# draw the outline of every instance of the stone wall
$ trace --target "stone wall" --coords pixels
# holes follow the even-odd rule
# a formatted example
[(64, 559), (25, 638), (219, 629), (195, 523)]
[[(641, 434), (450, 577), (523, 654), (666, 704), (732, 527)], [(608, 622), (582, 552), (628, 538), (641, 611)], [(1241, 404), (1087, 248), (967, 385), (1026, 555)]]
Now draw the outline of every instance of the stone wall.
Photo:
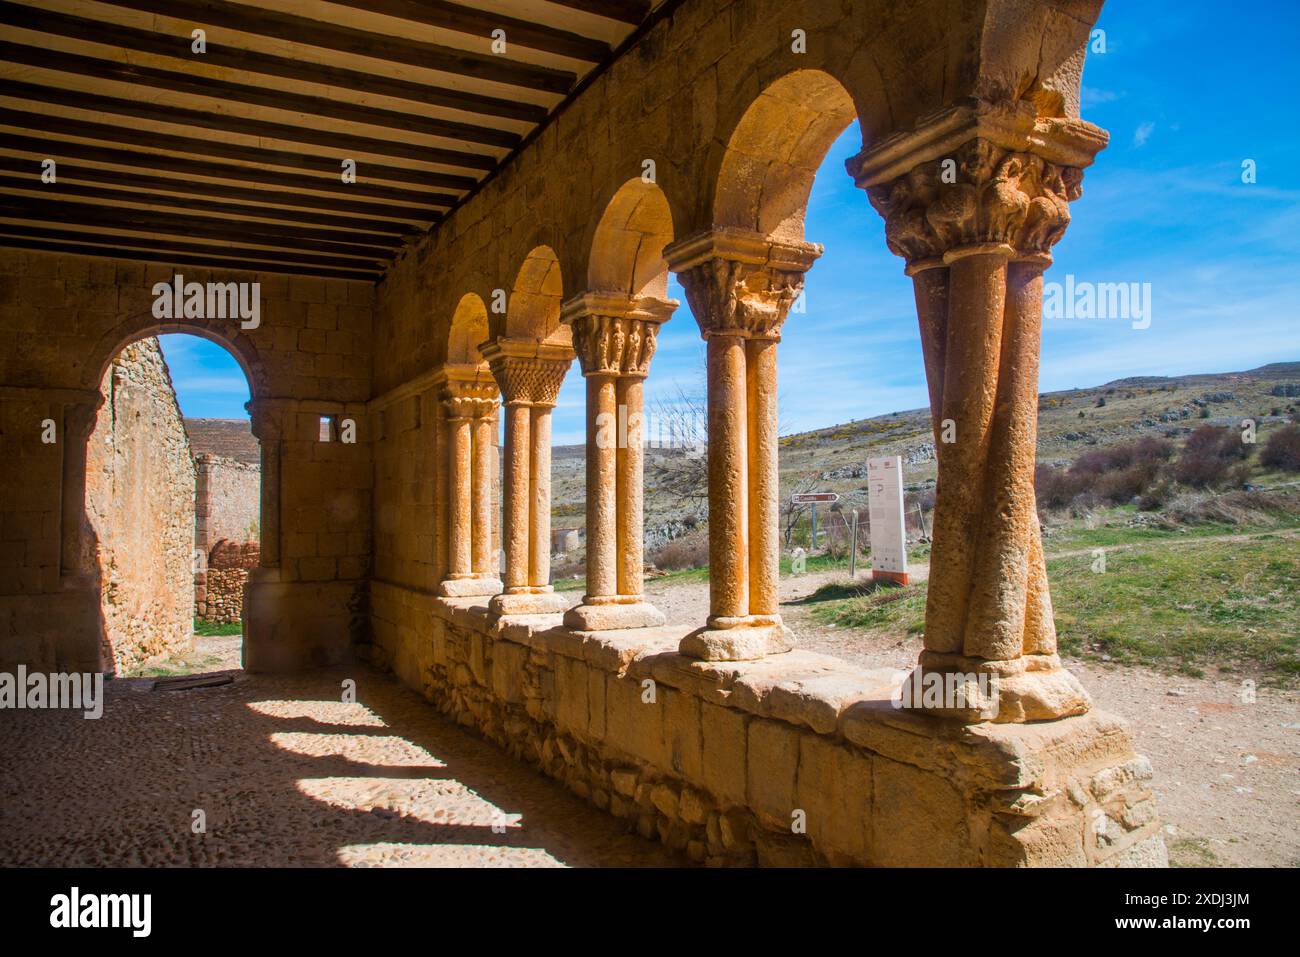
[(256, 541), (237, 543), (222, 540), (217, 543), (206, 558), (203, 570), (195, 574), (195, 615), (211, 622), (225, 623), (242, 621), (244, 589), (251, 573), (260, 563), (260, 547)]
[(195, 455), (197, 479), (196, 508), (196, 546), (207, 550), (223, 539), (233, 542), (255, 541), (259, 538), (260, 518), (260, 466), (208, 454)]
[(700, 862), (743, 865), (1082, 866), (1164, 865), (1165, 857), (1146, 759), (1136, 755), (1123, 721), (1101, 712), (1045, 723), (968, 725), (895, 709), (889, 700), (903, 673), (861, 670), (832, 657), (799, 651), (750, 662), (714, 663), (689, 660), (676, 653), (683, 629), (665, 628), (582, 634), (543, 619), (492, 622), (483, 604), (375, 583), (373, 663), (390, 668), (447, 715), (567, 785), (573, 792)]
[(147, 338), (127, 346), (108, 368), (101, 387), (104, 400), (87, 447), (86, 513), (89, 524), (84, 565), (99, 570), (105, 656), (118, 674), (160, 656), (188, 650), (192, 639), (193, 595), (191, 584), (195, 476), (188, 443), (169, 374), (157, 339)]

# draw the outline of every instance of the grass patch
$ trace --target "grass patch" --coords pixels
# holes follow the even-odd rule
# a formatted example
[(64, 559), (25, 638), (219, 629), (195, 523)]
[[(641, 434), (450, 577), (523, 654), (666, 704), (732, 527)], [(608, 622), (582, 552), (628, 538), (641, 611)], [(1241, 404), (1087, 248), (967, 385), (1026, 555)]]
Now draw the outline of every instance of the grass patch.
[(227, 623), (220, 623), (198, 618), (194, 618), (194, 636), (201, 637), (231, 636), (242, 635), (242, 623), (238, 621)]
[(552, 583), (553, 590), (559, 592), (584, 591), (586, 583), (585, 575), (582, 577), (573, 577), (554, 580)]
[(1137, 548), (1107, 555), (1105, 573), (1093, 573), (1091, 555), (1049, 560), (1048, 568), (1061, 650), (1072, 655), (1151, 665), (1199, 677), (1211, 664), (1227, 671), (1248, 670), (1260, 672), (1268, 683), (1290, 683), (1300, 676), (1300, 553), (1294, 540), (1283, 536), (1264, 536), (1250, 541), (1190, 543), (1180, 548)]
[(926, 596), (925, 584), (902, 586), (881, 581), (870, 580), (861, 582), (827, 583), (802, 602), (817, 606), (812, 609), (812, 617), (820, 623), (842, 627), (870, 630), (887, 630), (911, 635), (923, 633)]
[(1224, 863), (1211, 849), (1207, 840), (1195, 838), (1180, 838), (1169, 843), (1168, 848), (1170, 867), (1224, 867)]

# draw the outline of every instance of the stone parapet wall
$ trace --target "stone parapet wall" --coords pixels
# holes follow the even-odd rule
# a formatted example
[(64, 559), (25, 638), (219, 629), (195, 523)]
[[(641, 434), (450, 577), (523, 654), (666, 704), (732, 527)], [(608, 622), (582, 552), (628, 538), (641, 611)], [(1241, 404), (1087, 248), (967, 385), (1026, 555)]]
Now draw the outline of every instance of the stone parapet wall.
[(195, 455), (197, 477), (196, 510), (196, 542), (199, 548), (210, 549), (223, 539), (238, 542), (258, 539), (260, 524), (260, 466), (208, 454)]
[(230, 623), (242, 620), (244, 588), (249, 576), (249, 570), (244, 568), (210, 569), (206, 573), (201, 595), (196, 595), (196, 616), (208, 621), (220, 623)]
[(797, 651), (754, 662), (709, 663), (683, 658), (676, 650), (685, 628), (662, 628), (583, 634), (560, 627), (556, 615), (502, 625), (473, 599), (442, 599), (425, 592), (379, 581), (372, 583), (373, 664), (390, 669), (449, 716), (562, 782), (589, 802), (703, 863), (750, 865), (1101, 866), (1164, 865), (1166, 857), (1150, 787), (1150, 764), (1135, 752), (1124, 722), (1101, 712), (1044, 723), (967, 725), (895, 709), (889, 699), (904, 673), (860, 670), (829, 656)]

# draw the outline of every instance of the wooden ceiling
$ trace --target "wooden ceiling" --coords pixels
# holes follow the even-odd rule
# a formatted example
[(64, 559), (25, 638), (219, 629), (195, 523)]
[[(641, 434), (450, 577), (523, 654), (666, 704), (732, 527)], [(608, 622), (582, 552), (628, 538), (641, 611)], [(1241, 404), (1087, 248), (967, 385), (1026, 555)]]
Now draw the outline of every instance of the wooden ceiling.
[[(376, 280), (406, 241), (436, 223), (508, 159), (582, 83), (610, 62), (664, 0), (257, 0), (253, 3), (218, 0), (0, 0), (0, 245), (193, 265)], [(46, 158), (57, 162), (55, 183), (41, 181)], [(346, 159), (356, 161), (356, 183), (342, 182)], [(505, 54), (491, 50), (496, 30), (505, 31)], [(195, 29), (205, 30), (206, 51), (193, 52)]]

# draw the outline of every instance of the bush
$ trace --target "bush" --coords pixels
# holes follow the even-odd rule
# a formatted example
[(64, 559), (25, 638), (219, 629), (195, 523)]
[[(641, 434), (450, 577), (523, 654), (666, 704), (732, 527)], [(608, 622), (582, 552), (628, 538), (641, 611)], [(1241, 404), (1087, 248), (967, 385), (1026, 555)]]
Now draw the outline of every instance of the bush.
[(1271, 435), (1261, 452), (1260, 461), (1265, 466), (1286, 471), (1300, 471), (1300, 426), (1289, 425)]
[(658, 568), (664, 570), (677, 570), (702, 567), (707, 566), (709, 559), (707, 529), (700, 528), (667, 543), (658, 550), (652, 557), (653, 564)]
[(1242, 441), (1240, 433), (1226, 427), (1206, 425), (1196, 429), (1188, 438), (1174, 468), (1174, 478), (1182, 484), (1197, 488), (1207, 488), (1221, 485), (1236, 473), (1232, 466), (1248, 457), (1251, 447)]

